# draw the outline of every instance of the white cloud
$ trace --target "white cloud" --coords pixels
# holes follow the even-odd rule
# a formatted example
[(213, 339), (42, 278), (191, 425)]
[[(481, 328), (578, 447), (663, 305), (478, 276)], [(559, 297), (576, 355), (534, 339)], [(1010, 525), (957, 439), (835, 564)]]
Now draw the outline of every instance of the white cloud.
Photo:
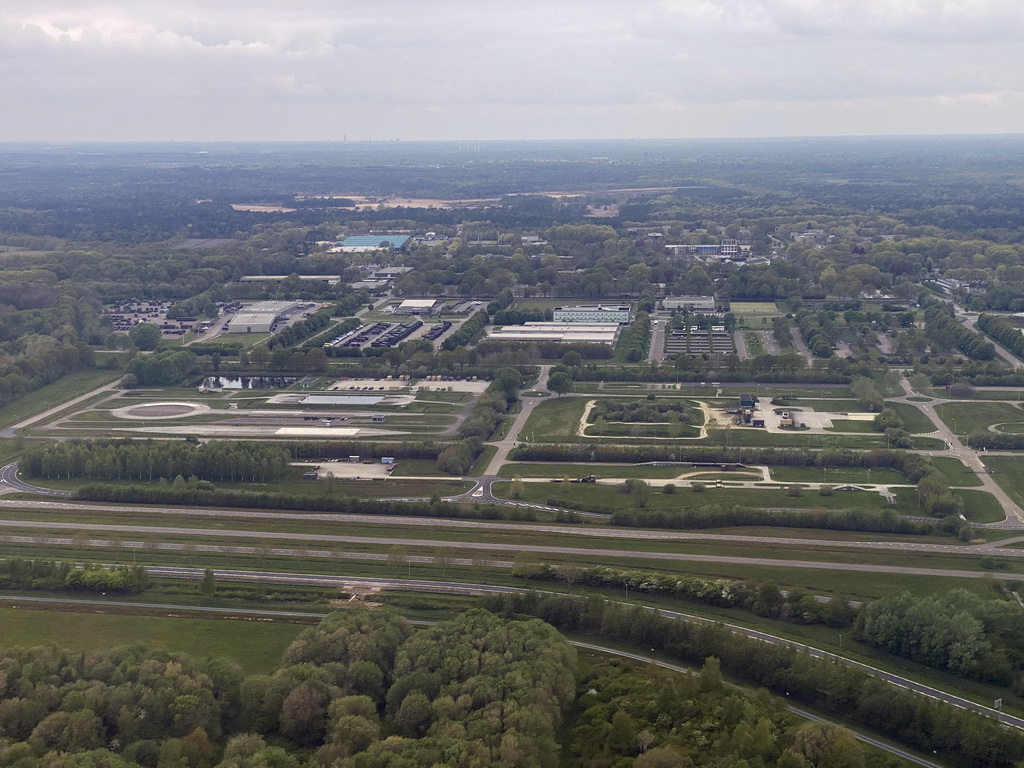
[[(1024, 73), (1016, 62), (1024, 29), (1024, 4), (1018, 0), (635, 0), (627, 4), (614, 0), (490, 0), (296, 0), (287, 4), (236, 0), (109, 0), (99, 3), (64, 0), (5, 0), (0, 16), (0, 98), (19, 119), (0, 123), (0, 139), (103, 137), (102, 131), (120, 132), (110, 138), (194, 138), (215, 130), (217, 138), (311, 138), (384, 132), (408, 138), (633, 135), (694, 135), (695, 130), (729, 135), (752, 123), (774, 133), (842, 133), (850, 130), (928, 132), (971, 121), (981, 109), (993, 130), (1007, 130), (1020, 124)], [(128, 120), (111, 121), (108, 117), (128, 103), (135, 105)], [(53, 122), (58, 108), (75, 119)]]

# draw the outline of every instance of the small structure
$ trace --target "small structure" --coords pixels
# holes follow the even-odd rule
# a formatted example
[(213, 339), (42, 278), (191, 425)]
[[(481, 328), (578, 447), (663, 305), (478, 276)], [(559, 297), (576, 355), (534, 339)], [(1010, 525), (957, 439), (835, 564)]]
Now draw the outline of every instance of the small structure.
[(394, 457), (381, 457), (381, 464), (388, 465), (394, 465), (396, 462)]

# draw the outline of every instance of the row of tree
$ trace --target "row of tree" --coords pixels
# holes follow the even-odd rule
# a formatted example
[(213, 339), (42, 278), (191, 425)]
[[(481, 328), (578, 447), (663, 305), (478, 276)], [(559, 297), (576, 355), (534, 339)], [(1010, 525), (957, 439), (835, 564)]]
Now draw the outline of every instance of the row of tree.
[(282, 477), (288, 464), (289, 454), (277, 445), (248, 441), (216, 441), (202, 444), (190, 441), (122, 440), (81, 440), (76, 439), (33, 448), (27, 450), (19, 464), (28, 477), (55, 478), (85, 478), (91, 480), (146, 480), (169, 479), (182, 475), (213, 481), (274, 482)]
[(710, 622), (673, 620), (647, 608), (589, 598), (529, 594), (496, 596), (486, 599), (490, 608), (502, 615), (535, 615), (566, 632), (581, 632), (644, 649), (660, 651), (685, 664), (701, 664), (709, 657), (720, 659), (721, 671), (744, 683), (764, 687), (773, 693), (875, 731), (925, 753), (934, 753), (958, 765), (1010, 768), (1024, 757), (1024, 733), (1003, 727), (992, 718), (898, 688), (864, 671), (826, 659), (816, 659), (786, 644), (774, 644), (751, 638)]
[(923, 296), (921, 303), (924, 308), (925, 324), (925, 334), (942, 349), (958, 349), (970, 358), (981, 361), (993, 360), (995, 356), (995, 349), (993, 344), (985, 339), (984, 335), (970, 330), (956, 319), (952, 304), (927, 296)]
[(18, 558), (0, 560), (0, 587), (7, 589), (24, 590), (56, 590), (67, 589), (85, 591), (137, 594), (150, 586), (150, 577), (143, 566), (121, 566), (103, 567), (92, 564), (79, 568), (68, 562), (43, 560), (27, 560)]
[(75, 498), (86, 500), (119, 503), (194, 505), (251, 509), (269, 509), (397, 516), (433, 517), (456, 519), (476, 519), (533, 521), (537, 519), (536, 511), (530, 508), (487, 505), (465, 505), (442, 501), (436, 497), (429, 501), (419, 502), (402, 502), (337, 495), (331, 492), (330, 483), (326, 484), (324, 494), (319, 496), (264, 492), (256, 493), (211, 488), (205, 481), (193, 482), (176, 480), (173, 484), (154, 485), (108, 484), (87, 484), (76, 489)]
[(982, 314), (978, 317), (977, 326), (985, 333), (1001, 345), (1016, 355), (1024, 357), (1024, 335), (1020, 328), (1016, 327), (1000, 316), (988, 314)]
[[(769, 526), (922, 535), (938, 533), (956, 534), (960, 528), (959, 517), (945, 522), (941, 525), (910, 519), (891, 510), (878, 511), (861, 509), (837, 510), (807, 510), (751, 508), (731, 505), (709, 505), (700, 507), (670, 510), (615, 509), (611, 513), (610, 522), (615, 526), (649, 528), (696, 529), (742, 526)], [(570, 506), (563, 501), (562, 506)]]

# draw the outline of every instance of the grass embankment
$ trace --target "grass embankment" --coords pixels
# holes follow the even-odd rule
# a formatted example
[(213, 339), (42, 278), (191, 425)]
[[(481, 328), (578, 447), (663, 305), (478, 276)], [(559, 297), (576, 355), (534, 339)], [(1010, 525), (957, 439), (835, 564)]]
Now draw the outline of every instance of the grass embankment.
[(69, 374), (58, 381), (28, 394), (24, 397), (0, 409), (0, 427), (8, 427), (53, 407), (118, 379), (123, 373), (106, 370), (90, 370)]
[(980, 486), (982, 482), (975, 473), (958, 459), (946, 456), (948, 457), (933, 457), (929, 459), (932, 464), (944, 477), (951, 487), (973, 487)]

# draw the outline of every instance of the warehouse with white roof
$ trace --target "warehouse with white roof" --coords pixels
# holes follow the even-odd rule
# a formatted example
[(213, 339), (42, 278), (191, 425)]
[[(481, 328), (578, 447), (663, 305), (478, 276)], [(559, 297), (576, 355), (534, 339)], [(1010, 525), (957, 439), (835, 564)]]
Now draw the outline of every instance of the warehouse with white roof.
[(269, 333), (277, 321), (284, 318), (299, 308), (299, 302), (281, 302), (265, 301), (243, 307), (234, 317), (228, 321), (228, 333)]
[(487, 338), (491, 340), (504, 341), (548, 341), (570, 343), (596, 343), (614, 345), (617, 340), (620, 328), (619, 323), (543, 322), (529, 322), (524, 325), (511, 325), (488, 329)]

